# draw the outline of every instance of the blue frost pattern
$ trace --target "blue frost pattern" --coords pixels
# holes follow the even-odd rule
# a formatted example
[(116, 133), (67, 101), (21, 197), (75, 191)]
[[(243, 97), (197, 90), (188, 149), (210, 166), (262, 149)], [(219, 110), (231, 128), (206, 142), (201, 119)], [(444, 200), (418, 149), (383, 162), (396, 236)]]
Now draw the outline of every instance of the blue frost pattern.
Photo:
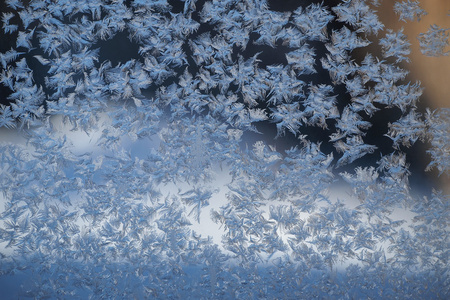
[[(403, 32), (383, 28), (375, 10), (380, 1), (345, 0), (332, 7), (316, 3), (287, 12), (271, 11), (266, 0), (45, 1), (7, 0), (1, 16), (3, 34), (14, 43), (0, 55), (2, 91), (8, 91), (8, 103), (0, 104), (0, 126), (4, 133), (0, 147), (0, 186), (4, 207), (0, 211), (0, 288), (4, 297), (27, 299), (306, 299), (318, 298), (423, 299), (450, 298), (449, 253), (450, 197), (436, 187), (423, 195), (411, 189), (408, 150), (419, 141), (428, 142), (429, 168), (447, 177), (450, 169), (450, 109), (421, 112), (416, 105), (423, 91), (419, 83), (404, 82), (408, 72), (397, 64), (409, 61), (410, 44)], [(418, 37), (424, 56), (448, 55), (448, 30), (434, 25)], [(398, 112), (399, 118), (385, 125), (384, 138), (392, 141), (387, 154), (370, 140), (373, 117), (391, 110)], [(397, 2), (394, 7), (401, 21), (413, 21), (426, 14), (416, 1)], [(380, 33), (381, 58), (369, 52), (357, 62), (353, 55), (370, 44), (370, 38)], [(293, 147), (278, 151), (274, 144), (295, 140)], [(217, 226), (221, 236), (201, 234), (211, 226)], [(283, 58), (278, 63), (269, 57), (274, 50)], [(134, 57), (120, 52), (124, 42)], [(268, 138), (267, 127), (276, 132), (275, 140)]]

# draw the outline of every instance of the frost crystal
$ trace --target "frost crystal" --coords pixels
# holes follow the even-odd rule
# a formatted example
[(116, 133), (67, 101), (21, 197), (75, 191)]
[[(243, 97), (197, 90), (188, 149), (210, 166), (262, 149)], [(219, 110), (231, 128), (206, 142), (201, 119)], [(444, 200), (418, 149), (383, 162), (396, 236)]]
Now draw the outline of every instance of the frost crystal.
[(397, 64), (402, 61), (410, 61), (408, 57), (407, 57), (410, 53), (410, 44), (407, 39), (406, 35), (403, 34), (403, 27), (399, 32), (395, 33), (388, 28), (387, 33), (385, 38), (380, 39), (379, 43), (383, 49), (383, 57), (387, 58), (392, 56), (396, 59)]
[(432, 146), (430, 150), (426, 151), (432, 156), (432, 160), (427, 168), (430, 169), (435, 166), (439, 170), (440, 174), (448, 174), (450, 170), (450, 110), (449, 108), (434, 112), (428, 111), (426, 117), (426, 124), (428, 128), (428, 136)]
[(418, 39), (420, 44), (420, 48), (422, 53), (427, 56), (435, 56), (433, 57), (442, 56), (448, 56), (449, 52), (444, 50), (449, 44), (449, 37), (448, 28), (441, 28), (434, 24), (430, 26), (427, 32), (419, 34)]
[(401, 2), (396, 2), (394, 5), (394, 11), (399, 15), (399, 19), (404, 22), (417, 20), (418, 21), (420, 21), (421, 17), (427, 15), (427, 12), (420, 7), (420, 5), (419, 1), (414, 1), (409, 0)]

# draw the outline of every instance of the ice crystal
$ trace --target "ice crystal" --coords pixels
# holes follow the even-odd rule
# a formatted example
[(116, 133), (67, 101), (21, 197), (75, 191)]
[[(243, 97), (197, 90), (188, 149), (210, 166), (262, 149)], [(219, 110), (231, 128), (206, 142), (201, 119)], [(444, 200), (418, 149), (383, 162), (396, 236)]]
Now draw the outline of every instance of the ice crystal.
[(396, 2), (394, 5), (394, 11), (399, 15), (399, 19), (404, 22), (417, 20), (418, 21), (420, 21), (423, 16), (427, 15), (427, 12), (420, 7), (420, 3), (419, 1), (415, 1), (407, 0), (408, 1)]
[(449, 53), (449, 51), (445, 51), (445, 49), (449, 44), (448, 38), (449, 38), (448, 28), (441, 28), (435, 24), (431, 24), (427, 32), (419, 34), (418, 38), (420, 45), (421, 51), (424, 55), (429, 56), (447, 56)]

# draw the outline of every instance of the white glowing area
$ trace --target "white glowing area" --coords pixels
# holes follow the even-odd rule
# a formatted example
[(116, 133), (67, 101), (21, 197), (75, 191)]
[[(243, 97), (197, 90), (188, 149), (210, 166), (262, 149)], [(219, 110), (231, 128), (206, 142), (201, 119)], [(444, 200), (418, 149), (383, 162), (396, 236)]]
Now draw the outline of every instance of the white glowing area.
[[(319, 253), (324, 245), (317, 244), (318, 232), (310, 224), (322, 219), (325, 223), (338, 221), (347, 222), (344, 215), (326, 214), (331, 206), (341, 206), (348, 214), (359, 214), (359, 224), (366, 224), (370, 230), (368, 234), (372, 237), (373, 224), (380, 227), (374, 231), (394, 225), (398, 229), (409, 231), (415, 214), (405, 207), (397, 207), (384, 217), (375, 222), (370, 222), (370, 216), (362, 214), (358, 209), (362, 203), (352, 191), (350, 185), (341, 180), (335, 179), (326, 190), (320, 192), (319, 201), (313, 202), (309, 201), (310, 206), (298, 207), (292, 205), (299, 200), (295, 197), (273, 200), (275, 190), (264, 189), (259, 199), (253, 199), (262, 219), (269, 224), (276, 224), (274, 234), (284, 246), (278, 250), (255, 252), (261, 265), (273, 264), (278, 259), (291, 255), (291, 261), (298, 259), (289, 248), (290, 243), (299, 241), (298, 233), (303, 235), (303, 245), (307, 244)], [(129, 199), (133, 204), (159, 209), (168, 203), (178, 205), (184, 216), (187, 227), (198, 238), (208, 239), (226, 255), (235, 256), (227, 246), (227, 240), (230, 236), (230, 220), (216, 218), (219, 212), (243, 196), (236, 188), (231, 172), (233, 167), (225, 164), (217, 164), (210, 167), (209, 181), (191, 183), (168, 179), (160, 183), (150, 183), (153, 191), (140, 194), (136, 192), (135, 199)], [(67, 146), (66, 150), (76, 156), (85, 157), (85, 162), (89, 160), (93, 175), (91, 184), (98, 187), (109, 186), (100, 174), (103, 165), (110, 158), (119, 156), (127, 157), (132, 161), (145, 161), (151, 159), (150, 153), (156, 153), (161, 146), (161, 135), (157, 134), (141, 139), (132, 140), (126, 136), (119, 138), (114, 147), (104, 150), (102, 134), (106, 128), (111, 128), (111, 120), (105, 112), (99, 120), (96, 128), (87, 132), (73, 127), (71, 123), (58, 116), (52, 117), (49, 124), (50, 133), (55, 141), (63, 141)], [(41, 208), (47, 205), (54, 205), (74, 215), (73, 224), (79, 227), (79, 232), (84, 235), (101, 231), (118, 217), (116, 211), (109, 216), (106, 210), (98, 221), (86, 215), (86, 206), (95, 202), (86, 202), (84, 190), (79, 192), (70, 192), (64, 195), (64, 200), (56, 199), (41, 203)], [(338, 252), (331, 265), (332, 269), (343, 270), (351, 264), (361, 264), (361, 257), (356, 253), (350, 255)], [(9, 131), (3, 135), (3, 141), (25, 146), (28, 156), (34, 156), (33, 147), (27, 146), (24, 140)], [(391, 245), (388, 239), (375, 240), (368, 247), (381, 252), (388, 259), (393, 257), (388, 249)], [(183, 201), (187, 198), (200, 196), (195, 192), (200, 190), (211, 192), (198, 208)], [(122, 224), (114, 227), (116, 234), (127, 237), (134, 243), (142, 243), (140, 239)], [(354, 230), (359, 230), (363, 236), (364, 230), (358, 224), (348, 228), (350, 232), (339, 232), (340, 240), (350, 234), (347, 244), (354, 238)], [(0, 252), (10, 256), (17, 247), (1, 243)], [(295, 215), (294, 219), (285, 224), (278, 217), (290, 210)], [(265, 156), (263, 142), (256, 142), (255, 151), (257, 156)], [(71, 165), (60, 171), (70, 178), (77, 166)], [(250, 244), (242, 244), (246, 247), (255, 242), (265, 242), (249, 233)], [(196, 166), (206, 158), (194, 154), (192, 161)], [(332, 227), (330, 233), (323, 242), (336, 238), (338, 233), (331, 233)], [(149, 233), (165, 234), (155, 227), (149, 228)], [(1, 203), (5, 204), (8, 194), (0, 195)], [(269, 161), (275, 161), (281, 158), (273, 153)], [(203, 140), (196, 140), (199, 144), (196, 151), (201, 151)], [(150, 222), (156, 222), (157, 214), (148, 217)], [(274, 165), (269, 167), (272, 171), (279, 172), (278, 167)], [(99, 203), (109, 199), (93, 199)], [(294, 228), (299, 225), (304, 226), (299, 229), (302, 233)], [(240, 260), (228, 259), (232, 264)], [(162, 122), (161, 131), (168, 122)], [(298, 184), (302, 186), (302, 179), (298, 178)], [(247, 226), (243, 223), (231, 226)], [(242, 202), (250, 200), (242, 198)], [(348, 215), (350, 221), (353, 215)]]

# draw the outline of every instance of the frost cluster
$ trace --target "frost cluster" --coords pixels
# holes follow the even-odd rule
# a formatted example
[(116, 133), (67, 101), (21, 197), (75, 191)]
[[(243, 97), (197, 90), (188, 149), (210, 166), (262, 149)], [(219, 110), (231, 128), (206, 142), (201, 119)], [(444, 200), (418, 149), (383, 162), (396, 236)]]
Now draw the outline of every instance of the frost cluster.
[(434, 24), (430, 26), (427, 32), (419, 34), (418, 38), (420, 45), (422, 53), (427, 56), (448, 56), (449, 52), (444, 50), (449, 44), (449, 34), (448, 32), (450, 29), (446, 28), (441, 28)]
[[(411, 191), (408, 149), (419, 142), (429, 142), (429, 167), (448, 177), (450, 152), (449, 109), (421, 113), (416, 105), (423, 91), (419, 83), (406, 82), (407, 71), (396, 64), (408, 60), (410, 42), (403, 33), (385, 29), (376, 14), (379, 1), (345, 0), (332, 7), (313, 3), (290, 12), (272, 11), (266, 0), (175, 0), (35, 1), (6, 0), (7, 10), (2, 13), (2, 31), (16, 44), (0, 55), (1, 68), (0, 81), (10, 103), (0, 104), (0, 128), (26, 141), (0, 142), (0, 187), (5, 207), (0, 210), (0, 285), (15, 290), (9, 293), (17, 298), (144, 299), (200, 299), (425, 298), (448, 298), (450, 283), (448, 258), (450, 217), (449, 196), (437, 188), (421, 196)], [(385, 154), (369, 141), (374, 117), (395, 111), (400, 118), (385, 125), (384, 137), (391, 149)], [(419, 37), (425, 55), (445, 55), (446, 31), (432, 26), (429, 32)], [(424, 13), (416, 2), (408, 0), (394, 4), (401, 20), (419, 20)], [(370, 52), (357, 61), (354, 53), (370, 45), (369, 36), (380, 34), (381, 58)], [(218, 225), (223, 233), (219, 240), (198, 233), (204, 222)], [(292, 148), (277, 152), (276, 142), (296, 141)], [(118, 61), (105, 57), (114, 44)], [(129, 46), (131, 53), (123, 54), (116, 40)], [(282, 60), (274, 63), (270, 53), (278, 53)], [(336, 186), (348, 187), (335, 198)], [(79, 146), (82, 139), (89, 140), (89, 147)], [(273, 129), (275, 140), (264, 130)], [(407, 210), (405, 217), (397, 212)]]
[(413, 21), (417, 19), (417, 21), (420, 21), (423, 16), (427, 15), (427, 12), (420, 7), (420, 3), (419, 1), (415, 1), (407, 0), (408, 1), (403, 1), (401, 2), (397, 1), (394, 5), (394, 11), (399, 15), (399, 19), (405, 22), (409, 21)]

